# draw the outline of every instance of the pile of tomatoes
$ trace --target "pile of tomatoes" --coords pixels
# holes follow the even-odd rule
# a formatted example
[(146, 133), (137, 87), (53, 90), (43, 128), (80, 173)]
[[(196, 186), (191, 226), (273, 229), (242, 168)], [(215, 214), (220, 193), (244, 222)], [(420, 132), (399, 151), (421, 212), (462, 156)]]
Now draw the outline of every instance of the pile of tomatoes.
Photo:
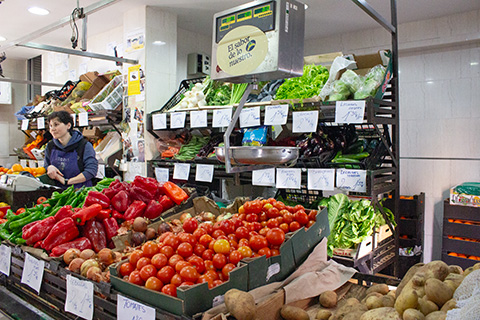
[(287, 206), (283, 203), (274, 199), (249, 201), (239, 208), (238, 212), (229, 219), (214, 222), (199, 222), (194, 218), (187, 218), (183, 223), (183, 232), (176, 234), (169, 232), (162, 233), (155, 241), (148, 241), (141, 247), (132, 252), (128, 261), (120, 266), (119, 273), (125, 280), (138, 285), (176, 297), (176, 288), (180, 286), (207, 282), (209, 289), (217, 286), (228, 280), (230, 271), (236, 268), (240, 260), (264, 255), (268, 258), (279, 254), (279, 248), (285, 240), (285, 234), (299, 229), (303, 227), (308, 228), (315, 222), (317, 211), (312, 210), (307, 214), (304, 207), (300, 205), (293, 207)]

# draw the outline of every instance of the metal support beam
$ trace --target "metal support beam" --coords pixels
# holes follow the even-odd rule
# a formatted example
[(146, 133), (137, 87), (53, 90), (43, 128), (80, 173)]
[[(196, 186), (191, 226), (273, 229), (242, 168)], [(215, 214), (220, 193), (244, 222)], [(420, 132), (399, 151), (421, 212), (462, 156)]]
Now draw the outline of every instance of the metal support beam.
[(364, 0), (351, 0), (357, 5), (366, 13), (391, 33), (396, 33), (396, 27), (390, 23), (384, 18), (376, 11)]
[(4, 78), (0, 78), (0, 82), (6, 82), (23, 84), (27, 84), (44, 86), (57, 87), (62, 87), (65, 85), (63, 84), (53, 83), (41, 82), (25, 80), (10, 79)]
[(29, 42), (24, 44), (17, 44), (16, 46), (42, 50), (74, 55), (82, 56), (87, 57), (104, 60), (119, 62), (121, 63), (138, 64), (138, 60), (128, 59), (111, 56), (84, 51), (80, 51), (76, 50), (53, 46), (40, 44), (36, 43)]

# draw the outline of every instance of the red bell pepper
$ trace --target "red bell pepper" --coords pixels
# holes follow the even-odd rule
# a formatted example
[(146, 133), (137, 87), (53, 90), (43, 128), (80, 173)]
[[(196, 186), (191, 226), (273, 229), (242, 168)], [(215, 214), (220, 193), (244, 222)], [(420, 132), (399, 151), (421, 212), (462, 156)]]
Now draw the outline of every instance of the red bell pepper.
[(48, 235), (50, 231), (54, 226), (57, 220), (53, 217), (49, 217), (45, 219), (37, 221), (35, 224), (24, 231), (22, 230), (22, 238), (26, 240), (26, 245), (32, 245), (39, 241), (44, 239)]
[(124, 219), (127, 220), (132, 220), (136, 218), (137, 217), (142, 217), (147, 205), (142, 201), (136, 200), (129, 206), (124, 215)]
[(163, 207), (159, 202), (155, 200), (151, 200), (148, 204), (146, 208), (143, 216), (149, 219), (153, 219), (159, 216), (160, 216), (163, 211)]
[(96, 203), (84, 208), (73, 214), (72, 218), (80, 225), (83, 225), (88, 221), (94, 218), (99, 214), (102, 209), (102, 207), (100, 204)]
[(155, 196), (159, 187), (158, 181), (156, 179), (149, 177), (135, 176), (134, 181), (133, 180), (132, 185), (144, 190), (148, 191), (152, 196), (152, 197)]
[(54, 216), (56, 221), (59, 221), (67, 217), (72, 217), (74, 212), (73, 213), (72, 206), (68, 205), (61, 207)]
[(115, 236), (117, 235), (117, 232), (119, 228), (118, 224), (115, 218), (113, 217), (108, 218), (103, 220), (103, 224), (105, 229), (106, 235), (108, 240), (110, 240)]
[(181, 203), (183, 201), (187, 199), (188, 199), (188, 195), (185, 191), (175, 184), (169, 181), (165, 182), (164, 182), (161, 188), (164, 190), (165, 194), (169, 196), (177, 205)]
[(50, 231), (45, 239), (41, 243), (41, 247), (49, 252), (53, 248), (59, 245), (70, 241), (78, 237), (79, 233), (78, 229), (75, 224), (74, 220), (71, 218), (65, 218), (60, 221), (56, 223)]
[(119, 219), (124, 220), (124, 215), (116, 210), (114, 208), (112, 211), (112, 217), (116, 219)]
[(84, 206), (90, 206), (93, 204), (99, 204), (101, 205), (103, 209), (109, 208), (110, 204), (110, 199), (104, 194), (100, 192), (96, 191), (89, 191), (85, 200), (85, 202)]
[(55, 247), (51, 250), (50, 256), (55, 257), (61, 256), (63, 254), (69, 249), (73, 248), (78, 249), (81, 251), (88, 249), (92, 249), (92, 245), (91, 241), (87, 238), (85, 237), (81, 237), (69, 242), (59, 245)]
[(97, 220), (102, 221), (105, 219), (109, 218), (111, 215), (112, 209), (102, 209), (96, 217)]
[(88, 220), (83, 230), (83, 235), (91, 241), (94, 252), (99, 252), (101, 249), (106, 248), (107, 244), (105, 229), (103, 225), (100, 221), (92, 220)]
[(174, 202), (166, 195), (162, 195), (159, 200), (160, 205), (162, 205), (163, 209), (163, 211), (165, 211), (173, 207), (174, 206)]
[(103, 192), (109, 199), (111, 199), (120, 191), (126, 191), (126, 189), (123, 183), (122, 184), (119, 180), (115, 180), (110, 184), (109, 188), (104, 189)]
[(111, 201), (111, 206), (116, 210), (123, 213), (127, 210), (129, 202), (129, 198), (127, 192), (123, 190), (121, 190), (114, 196), (113, 197)]
[(150, 202), (154, 197), (155, 194), (150, 193), (148, 190), (135, 186), (131, 186), (129, 191), (129, 195), (130, 199), (134, 200), (138, 200), (142, 201), (146, 203)]

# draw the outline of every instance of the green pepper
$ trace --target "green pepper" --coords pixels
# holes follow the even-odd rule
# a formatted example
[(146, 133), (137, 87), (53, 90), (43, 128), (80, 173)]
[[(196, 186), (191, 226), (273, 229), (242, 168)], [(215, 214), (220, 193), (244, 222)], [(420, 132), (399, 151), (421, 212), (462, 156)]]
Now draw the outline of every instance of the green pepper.
[(13, 240), (12, 242), (18, 245), (24, 245), (26, 244), (26, 240), (21, 237), (18, 237), (14, 239)]
[(27, 224), (44, 218), (43, 217), (41, 210), (37, 212), (33, 213), (21, 219), (13, 221), (10, 225), (10, 229), (13, 230), (20, 229)]
[(10, 234), (10, 235), (8, 239), (9, 241), (13, 242), (14, 239), (19, 237), (20, 235), (20, 238), (22, 234), (22, 230), (20, 229), (18, 230), (17, 230)]
[(6, 240), (11, 236), (11, 232), (10, 234), (7, 229), (2, 225), (2, 227), (0, 227), (0, 237), (4, 240)]
[(10, 230), (11, 228), (11, 224), (15, 221), (22, 219), (27, 216), (31, 214), (30, 213), (29, 209), (26, 209), (26, 211), (18, 215), (13, 214), (13, 211), (12, 213), (9, 217), (7, 212), (7, 221), (4, 225), (5, 228)]

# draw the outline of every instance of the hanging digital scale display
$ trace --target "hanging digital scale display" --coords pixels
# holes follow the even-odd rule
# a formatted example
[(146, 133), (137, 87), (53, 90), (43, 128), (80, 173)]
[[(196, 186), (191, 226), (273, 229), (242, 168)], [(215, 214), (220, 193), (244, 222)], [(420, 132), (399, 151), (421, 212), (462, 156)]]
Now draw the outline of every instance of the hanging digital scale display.
[(304, 4), (297, 1), (287, 0), (268, 0), (266, 1), (256, 1), (221, 12), (214, 15), (211, 77), (215, 80), (220, 80), (240, 83), (262, 81), (301, 76), (303, 71), (305, 8)]

